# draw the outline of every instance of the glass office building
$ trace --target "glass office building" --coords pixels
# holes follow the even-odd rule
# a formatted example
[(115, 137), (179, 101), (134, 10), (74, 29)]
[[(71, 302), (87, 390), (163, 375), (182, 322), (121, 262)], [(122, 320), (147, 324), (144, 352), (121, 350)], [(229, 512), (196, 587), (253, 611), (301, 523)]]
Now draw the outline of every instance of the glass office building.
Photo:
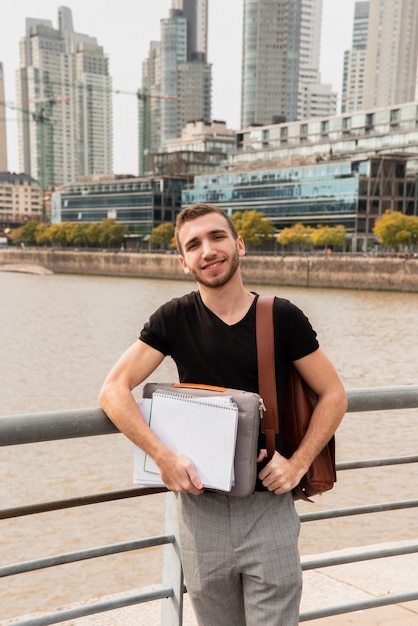
[(191, 177), (166, 177), (120, 178), (116, 176), (104, 180), (74, 183), (64, 186), (58, 191), (52, 194), (51, 205), (51, 222), (56, 223), (67, 222), (90, 223), (99, 223), (105, 219), (110, 218), (127, 225), (131, 233), (150, 234), (153, 228), (164, 222), (174, 222), (177, 214), (181, 208), (181, 192), (186, 183), (191, 181)]
[(278, 231), (298, 223), (308, 226), (326, 225), (331, 226), (343, 225), (347, 232), (347, 245), (352, 251), (368, 250), (377, 243), (373, 233), (374, 221), (388, 209), (400, 211), (407, 214), (415, 214), (415, 178), (406, 176), (406, 162), (404, 158), (378, 156), (368, 159), (353, 161), (340, 161), (273, 169), (238, 171), (213, 175), (196, 176), (193, 188), (184, 188), (182, 195), (182, 206), (203, 201), (218, 205), (230, 215), (237, 211), (257, 210), (269, 218)]

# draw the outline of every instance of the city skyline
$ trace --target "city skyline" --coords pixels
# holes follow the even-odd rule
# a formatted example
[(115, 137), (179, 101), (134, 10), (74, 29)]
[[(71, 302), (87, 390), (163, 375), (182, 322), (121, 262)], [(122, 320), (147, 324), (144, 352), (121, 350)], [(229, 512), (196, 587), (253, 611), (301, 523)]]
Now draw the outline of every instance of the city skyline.
[[(120, 0), (116, 6), (110, 7), (93, 0), (86, 5), (78, 0), (73, 0), (64, 4), (72, 10), (75, 29), (98, 39), (108, 57), (114, 90), (120, 93), (114, 95), (114, 173), (137, 173), (137, 111), (136, 92), (141, 84), (141, 65), (147, 54), (150, 41), (159, 39), (161, 19), (167, 17), (171, 6), (171, 0), (160, 0), (154, 3), (138, 2), (134, 8), (125, 0)], [(226, 121), (229, 128), (239, 129), (240, 107), (242, 24), (243, 0), (209, 0), (209, 14), (208, 61), (213, 64), (213, 93), (212, 118)], [(322, 83), (331, 83), (334, 90), (341, 94), (344, 49), (350, 48), (355, 0), (323, 0), (322, 38), (320, 68)], [(26, 16), (52, 20), (55, 27), (58, 5), (46, 0), (19, 0), (8, 12), (8, 18), (0, 23), (0, 61), (4, 63), (6, 101), (16, 101), (15, 76), (19, 61), (19, 43), (24, 35)], [(16, 114), (11, 108), (7, 108), (8, 125), (7, 130), (9, 170), (17, 172), (17, 131)]]

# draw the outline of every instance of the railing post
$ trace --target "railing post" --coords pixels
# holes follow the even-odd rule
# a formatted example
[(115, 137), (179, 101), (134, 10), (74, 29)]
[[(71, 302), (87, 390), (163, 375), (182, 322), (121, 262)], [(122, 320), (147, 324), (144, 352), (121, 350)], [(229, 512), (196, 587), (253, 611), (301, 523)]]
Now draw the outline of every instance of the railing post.
[(165, 535), (175, 535), (175, 543), (167, 544), (164, 548), (163, 579), (163, 587), (172, 587), (173, 591), (173, 595), (169, 598), (162, 600), (161, 626), (182, 626), (183, 620), (183, 574), (181, 562), (180, 547), (178, 535), (177, 514), (176, 515), (177, 503), (177, 497), (175, 493), (166, 493), (165, 520)]

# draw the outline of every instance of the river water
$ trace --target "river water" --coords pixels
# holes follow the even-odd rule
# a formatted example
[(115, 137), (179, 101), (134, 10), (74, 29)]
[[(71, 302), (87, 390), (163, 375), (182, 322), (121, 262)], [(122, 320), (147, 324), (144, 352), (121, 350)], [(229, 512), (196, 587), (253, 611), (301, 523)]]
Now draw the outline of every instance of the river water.
[[(194, 288), (190, 282), (60, 275), (45, 276), (0, 272), (0, 415), (97, 406), (97, 394), (103, 380), (116, 358), (136, 339), (144, 321), (160, 303)], [(318, 333), (321, 344), (335, 364), (347, 388), (418, 384), (418, 346), (416, 326), (418, 294), (289, 288), (250, 285), (251, 290), (287, 297), (305, 311)], [(4, 448), (0, 449), (1, 476), (0, 507), (4, 508), (103, 491), (132, 487), (132, 446), (121, 434), (109, 436)], [(0, 561), (1, 565), (163, 533), (164, 495), (141, 498), (0, 522)], [(162, 549), (137, 552), (0, 579), (0, 620), (155, 583), (161, 580)], [(416, 453), (418, 429), (417, 410), (399, 412), (348, 414), (337, 433), (337, 455), (339, 461)], [(302, 525), (300, 545), (302, 555), (392, 540), (416, 538), (416, 510), (367, 515)], [(411, 465), (398, 467), (340, 472), (335, 490), (316, 499), (315, 504), (296, 503), (300, 512), (414, 497)], [(175, 368), (167, 359), (152, 379), (162, 381), (175, 379)]]

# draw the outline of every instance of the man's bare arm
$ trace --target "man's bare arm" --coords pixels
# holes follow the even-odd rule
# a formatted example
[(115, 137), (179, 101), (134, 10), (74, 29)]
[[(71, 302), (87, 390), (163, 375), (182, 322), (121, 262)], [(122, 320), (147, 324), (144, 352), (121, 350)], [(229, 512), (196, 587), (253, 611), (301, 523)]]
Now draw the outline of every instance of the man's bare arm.
[[(277, 493), (281, 493), (292, 490), (308, 470), (312, 462), (327, 443), (337, 429), (346, 411), (347, 405), (347, 400), (344, 388), (340, 378), (334, 367), (322, 349), (318, 350), (305, 357), (294, 362), (295, 366), (303, 378), (318, 395), (318, 402), (312, 415), (307, 433), (300, 445), (290, 459), (286, 459), (277, 452), (271, 460), (260, 473), (260, 478), (268, 489)], [(265, 451), (260, 451), (259, 460), (265, 457)]]
[(119, 359), (106, 378), (99, 395), (99, 403), (109, 418), (121, 432), (153, 458), (160, 470), (161, 478), (169, 490), (197, 494), (201, 493), (203, 487), (191, 461), (185, 456), (174, 452), (165, 446), (149, 427), (142, 414), (132, 393), (133, 389), (145, 380), (158, 366), (164, 358), (163, 354), (138, 339)]

